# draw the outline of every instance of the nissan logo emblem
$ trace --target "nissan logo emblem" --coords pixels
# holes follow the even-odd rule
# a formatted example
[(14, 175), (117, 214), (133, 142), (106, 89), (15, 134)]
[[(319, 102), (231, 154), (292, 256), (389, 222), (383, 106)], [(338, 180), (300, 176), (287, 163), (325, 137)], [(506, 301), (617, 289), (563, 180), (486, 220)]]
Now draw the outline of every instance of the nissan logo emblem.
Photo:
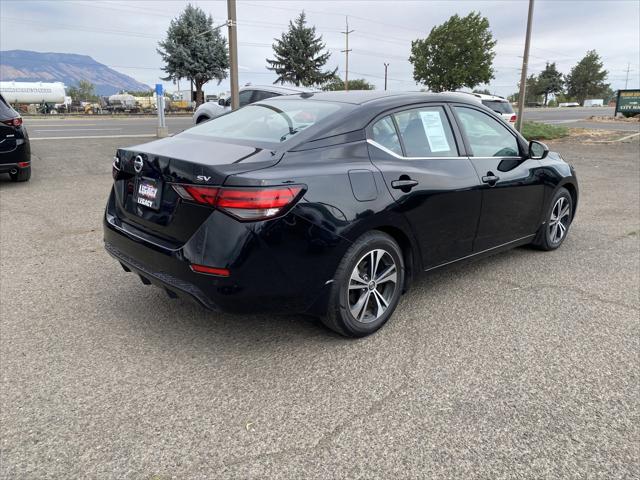
[(139, 155), (137, 155), (134, 160), (134, 169), (136, 173), (140, 173), (142, 171), (143, 165), (143, 158)]

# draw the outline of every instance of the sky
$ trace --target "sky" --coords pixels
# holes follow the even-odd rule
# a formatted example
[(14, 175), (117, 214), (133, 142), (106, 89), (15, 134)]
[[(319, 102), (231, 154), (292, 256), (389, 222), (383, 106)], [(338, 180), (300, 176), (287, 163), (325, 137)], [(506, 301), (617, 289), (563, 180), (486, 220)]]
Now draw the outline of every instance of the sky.
[[(416, 90), (420, 88), (413, 79), (413, 68), (408, 60), (412, 40), (427, 37), (431, 29), (447, 20), (453, 14), (464, 15), (476, 10), (489, 19), (490, 28), (497, 43), (494, 62), (495, 78), (486, 86), (492, 93), (505, 96), (516, 91), (522, 63), (528, 4), (526, 0), (480, 1), (476, 0), (450, 1), (317, 0), (305, 1), (237, 0), (239, 76), (240, 84), (264, 85), (273, 83), (277, 76), (266, 69), (266, 58), (272, 58), (272, 44), (302, 9), (306, 12), (309, 24), (315, 25), (332, 55), (326, 69), (338, 67), (340, 76), (344, 77), (345, 59), (344, 50), (346, 17), (353, 32), (349, 37), (349, 78), (364, 78), (379, 89), (384, 88), (384, 63), (389, 63), (388, 86), (389, 90)], [(151, 86), (160, 82), (162, 61), (156, 50), (158, 41), (164, 38), (170, 21), (179, 15), (188, 2), (168, 0), (42, 0), (0, 0), (0, 50), (19, 49), (89, 55), (96, 60)], [(601, 55), (613, 89), (624, 88), (629, 65), (628, 88), (640, 88), (640, 0), (535, 0), (529, 73), (536, 73), (543, 69), (547, 61), (556, 62), (559, 70), (565, 74), (592, 48)], [(227, 1), (190, 1), (214, 17), (214, 25), (224, 24), (227, 17)], [(206, 93), (218, 93), (230, 89), (226, 79), (218, 86), (215, 81), (205, 86)], [(166, 90), (175, 90), (176, 86), (164, 81)], [(189, 89), (186, 80), (179, 88)]]

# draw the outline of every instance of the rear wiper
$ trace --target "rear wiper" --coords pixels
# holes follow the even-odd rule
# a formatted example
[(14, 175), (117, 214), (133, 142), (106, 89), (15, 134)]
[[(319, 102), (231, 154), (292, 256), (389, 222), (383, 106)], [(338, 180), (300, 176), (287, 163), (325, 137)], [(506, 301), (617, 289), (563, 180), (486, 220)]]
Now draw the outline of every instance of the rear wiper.
[(289, 135), (293, 135), (299, 132), (301, 129), (300, 127), (294, 128), (289, 127), (289, 132), (280, 137), (280, 142), (282, 142), (286, 140), (286, 139)]

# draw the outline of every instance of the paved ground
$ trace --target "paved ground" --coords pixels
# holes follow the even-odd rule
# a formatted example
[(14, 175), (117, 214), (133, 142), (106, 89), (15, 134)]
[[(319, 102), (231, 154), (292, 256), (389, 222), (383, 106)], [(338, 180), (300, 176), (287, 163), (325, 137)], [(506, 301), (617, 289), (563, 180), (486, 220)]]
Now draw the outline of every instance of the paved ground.
[[(153, 117), (118, 117), (94, 115), (74, 118), (53, 116), (42, 118), (25, 117), (25, 123), (32, 139), (43, 138), (113, 136), (143, 137), (147, 135), (155, 135), (157, 119)], [(613, 115), (613, 108), (607, 107), (601, 108), (570, 108), (526, 109), (525, 114), (526, 120), (537, 121), (554, 124), (563, 124), (569, 127), (610, 130), (617, 130), (635, 132), (640, 130), (640, 124), (622, 123), (584, 122), (587, 117), (594, 115)], [(190, 127), (192, 123), (191, 116), (171, 117), (167, 117), (167, 123), (170, 133), (174, 133)]]
[(403, 299), (393, 321), (373, 337), (355, 341), (341, 339), (304, 317), (238, 316), (207, 313), (198, 307), (178, 301), (124, 273), (102, 248), (101, 218), (110, 184), (110, 162), (115, 147), (131, 139), (34, 142), (34, 177), (26, 185), (0, 180), (0, 243), (1, 479), (152, 479), (503, 478), (631, 479), (640, 477), (639, 282), (640, 180), (638, 143), (610, 145), (554, 144), (579, 171), (582, 192), (579, 214), (562, 249), (546, 254), (523, 248), (462, 268), (455, 268), (423, 277)]
[[(106, 116), (92, 115), (94, 116), (70, 117), (59, 117), (55, 116), (34, 118), (25, 117), (24, 121), (32, 139), (43, 138), (113, 136), (122, 138), (124, 136), (138, 136), (142, 137), (156, 134), (157, 118), (150, 116), (139, 117), (125, 116)], [(191, 116), (168, 116), (167, 126), (171, 134), (193, 126)], [(138, 140), (131, 140), (134, 144)]]

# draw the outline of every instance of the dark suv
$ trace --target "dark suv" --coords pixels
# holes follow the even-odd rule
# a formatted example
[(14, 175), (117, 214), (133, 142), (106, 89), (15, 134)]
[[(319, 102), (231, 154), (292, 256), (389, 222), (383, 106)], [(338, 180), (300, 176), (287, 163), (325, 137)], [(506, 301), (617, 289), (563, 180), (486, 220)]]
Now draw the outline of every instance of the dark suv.
[(0, 94), (0, 173), (9, 173), (12, 180), (20, 182), (29, 180), (31, 175), (31, 157), (29, 139), (21, 117), (18, 112), (11, 107)]

